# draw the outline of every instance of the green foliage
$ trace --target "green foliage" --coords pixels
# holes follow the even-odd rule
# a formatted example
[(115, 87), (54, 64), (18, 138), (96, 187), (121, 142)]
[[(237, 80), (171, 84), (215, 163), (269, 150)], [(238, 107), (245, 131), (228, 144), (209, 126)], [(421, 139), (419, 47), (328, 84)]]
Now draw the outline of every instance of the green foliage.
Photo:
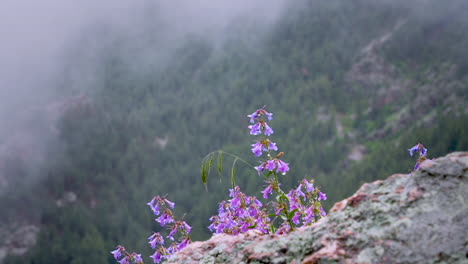
[[(211, 187), (207, 193), (200, 183), (197, 170), (203, 154), (217, 148), (242, 157), (252, 156), (248, 151), (249, 139), (246, 135), (247, 118), (244, 112), (266, 106), (275, 113), (275, 131), (282, 138), (271, 137), (285, 153), (294, 153), (293, 160), (285, 155), (293, 172), (282, 180), (283, 187), (290, 190), (304, 176), (316, 179), (315, 184), (328, 194), (327, 207), (352, 193), (363, 183), (383, 178), (393, 173), (410, 171), (414, 163), (406, 149), (421, 141), (429, 150), (428, 158), (436, 157), (451, 151), (468, 149), (467, 137), (464, 133), (468, 128), (466, 112), (443, 114), (445, 110), (441, 101), (434, 105), (420, 105), (424, 112), (434, 107), (436, 113), (431, 122), (406, 122), (402, 128), (378, 138), (370, 135), (395, 119), (396, 114), (414, 101), (418, 95), (414, 90), (408, 91), (390, 106), (374, 109), (370, 101), (376, 97), (376, 87), (361, 87), (346, 81), (346, 75), (362, 48), (392, 28), (400, 18), (413, 17), (410, 6), (389, 1), (304, 1), (292, 3), (282, 18), (254, 45), (243, 37), (255, 35), (255, 28), (232, 31), (228, 42), (213, 44), (201, 38), (189, 38), (176, 48), (175, 59), (164, 61), (164, 66), (145, 65), (137, 70), (122, 54), (134, 58), (139, 54), (128, 54), (123, 50), (132, 42), (110, 34), (105, 36), (114, 40), (100, 55), (98, 69), (100, 86), (87, 95), (92, 99), (90, 106), (70, 109), (63, 118), (59, 129), (63, 147), (50, 150), (50, 164), (38, 172), (43, 180), (35, 186), (21, 186), (0, 198), (0, 204), (10, 219), (26, 217), (40, 223), (41, 231), (37, 246), (25, 257), (8, 259), (5, 263), (115, 263), (109, 252), (119, 243), (135, 246), (134, 250), (148, 257), (150, 250), (145, 238), (158, 229), (146, 204), (155, 194), (168, 194), (168, 198), (176, 202), (178, 216), (186, 213), (185, 220), (193, 226), (191, 239), (197, 240), (209, 237), (208, 218), (216, 212), (216, 204), (227, 197), (226, 186), (236, 183), (248, 194), (257, 194), (261, 188), (257, 173), (235, 158), (229, 181), (207, 181), (210, 169), (215, 161), (218, 174), (223, 170), (228, 154), (216, 151), (201, 169), (203, 182)], [(443, 20), (441, 16), (424, 17), (411, 18), (381, 52), (396, 67), (405, 71), (405, 77), (417, 85), (433, 81), (424, 77), (424, 71), (434, 69), (440, 61), (457, 66), (458, 75), (453, 77), (460, 87), (457, 98), (467, 99), (466, 56), (466, 16), (457, 16), (453, 22)], [(362, 144), (367, 148), (362, 162), (350, 162), (347, 157), (353, 144)], [(59, 208), (55, 204), (67, 191), (77, 194), (77, 201)], [(337, 122), (341, 119), (346, 132), (343, 137), (338, 137)], [(155, 39), (151, 44), (155, 51), (163, 47), (154, 31)], [(18, 175), (26, 172), (12, 162), (10, 169)], [(158, 61), (161, 57), (148, 55), (148, 60)], [(157, 140), (167, 139), (166, 146)], [(244, 163), (255, 164), (253, 158)]]

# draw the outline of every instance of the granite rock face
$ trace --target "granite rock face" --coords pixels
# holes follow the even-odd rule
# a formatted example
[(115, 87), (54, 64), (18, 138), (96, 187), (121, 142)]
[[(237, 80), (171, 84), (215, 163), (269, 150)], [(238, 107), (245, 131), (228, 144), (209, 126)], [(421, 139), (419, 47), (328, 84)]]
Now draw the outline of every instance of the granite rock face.
[(456, 152), (440, 158), (423, 162), (419, 170), (408, 175), (396, 174), (386, 179), (363, 185), (354, 195), (334, 205), (328, 216), (310, 227), (303, 228), (286, 236), (266, 235), (251, 232), (236, 236), (216, 235), (207, 241), (193, 243), (173, 256), (168, 262), (175, 263), (308, 263), (468, 263), (468, 152)]

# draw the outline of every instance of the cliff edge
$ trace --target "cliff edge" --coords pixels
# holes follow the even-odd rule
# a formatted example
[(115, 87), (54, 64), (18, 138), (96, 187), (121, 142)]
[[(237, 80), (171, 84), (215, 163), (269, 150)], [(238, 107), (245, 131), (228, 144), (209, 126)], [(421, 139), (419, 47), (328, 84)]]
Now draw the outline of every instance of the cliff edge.
[(468, 152), (455, 152), (443, 157), (423, 162), (419, 170), (409, 174), (394, 174), (386, 179), (365, 184), (352, 196), (334, 205), (327, 217), (309, 227), (302, 228), (285, 236), (273, 235), (263, 235), (251, 232), (236, 236), (224, 235), (216, 235), (204, 242), (195, 242), (173, 256), (167, 263), (301, 263), (305, 264), (320, 263), (468, 263)]

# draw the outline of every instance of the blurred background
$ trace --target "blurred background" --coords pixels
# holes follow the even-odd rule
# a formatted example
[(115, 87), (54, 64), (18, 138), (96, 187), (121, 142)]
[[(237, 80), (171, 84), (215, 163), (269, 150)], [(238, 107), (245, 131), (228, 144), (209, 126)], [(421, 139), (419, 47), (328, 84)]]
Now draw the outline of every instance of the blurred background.
[[(280, 180), (287, 191), (305, 177), (311, 179), (327, 194), (326, 209), (356, 191), (363, 183), (385, 178), (394, 173), (410, 173), (415, 161), (406, 150), (420, 141), (428, 149), (429, 159), (454, 151), (468, 149), (468, 1), (339, 0), (242, 0), (230, 1), (208, 0), (134, 0), (80, 0), (5, 0), (0, 3), (0, 207), (0, 263), (115, 263), (110, 251), (121, 243), (130, 251), (143, 253), (145, 262), (151, 263), (147, 237), (160, 229), (146, 204), (155, 195), (165, 195), (176, 204), (176, 213), (193, 226), (191, 240), (204, 240), (210, 237), (208, 218), (216, 213), (218, 202), (227, 198), (230, 181), (228, 173), (220, 181), (215, 172), (210, 175), (207, 192), (199, 178), (201, 159), (209, 152), (221, 149), (236, 154), (252, 163), (257, 161), (250, 151), (253, 137), (249, 135), (247, 114), (265, 105), (275, 118), (269, 123), (275, 131), (272, 139), (285, 154), (282, 159), (290, 163), (291, 171)], [(238, 163), (237, 182), (247, 194), (260, 196), (263, 183), (257, 173)], [(223, 166), (229, 169), (232, 161), (225, 157)]]

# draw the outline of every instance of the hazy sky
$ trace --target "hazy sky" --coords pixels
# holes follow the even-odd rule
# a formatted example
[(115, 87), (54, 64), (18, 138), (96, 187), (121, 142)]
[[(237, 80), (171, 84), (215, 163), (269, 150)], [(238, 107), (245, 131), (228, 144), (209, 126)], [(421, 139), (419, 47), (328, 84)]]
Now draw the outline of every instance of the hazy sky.
[(249, 0), (224, 1), (220, 0), (175, 0), (167, 1), (131, 0), (43, 0), (39, 1), (31, 0), (3, 0), (0, 4), (0, 102), (4, 116), (5, 107), (11, 110), (11, 105), (23, 104), (33, 102), (49, 95), (54, 80), (60, 72), (60, 67), (64, 64), (63, 55), (69, 41), (90, 30), (95, 26), (104, 25), (118, 32), (131, 33), (131, 31), (146, 30), (150, 27), (141, 23), (151, 23), (151, 21), (142, 21), (141, 18), (150, 7), (157, 10), (158, 17), (154, 17), (154, 22), (162, 20), (164, 25), (175, 33), (188, 32), (209, 33), (215, 31), (206, 29), (215, 27), (219, 30), (235, 17), (242, 15), (250, 15), (261, 16), (263, 21), (272, 21), (281, 9), (283, 1)]
[[(150, 60), (154, 57), (146, 56), (153, 52), (154, 46), (139, 37), (149, 35), (157, 35), (165, 39), (166, 47), (156, 52), (172, 56), (170, 51), (187, 33), (196, 34), (215, 44), (221, 41), (229, 33), (224, 29), (234, 21), (241, 23), (247, 19), (254, 18), (263, 27), (272, 23), (280, 16), (285, 0), (94, 0), (1, 0), (0, 5), (0, 160), (3, 155), (9, 155), (18, 144), (25, 148), (34, 148), (37, 155), (42, 156), (41, 149), (46, 149), (54, 135), (48, 131), (47, 106), (59, 99), (60, 92), (64, 87), (87, 91), (99, 85), (99, 53), (108, 45), (106, 34), (95, 34), (101, 30), (110, 31), (109, 36), (119, 35), (132, 40), (128, 49), (132, 51), (132, 59), (129, 63), (140, 63), (137, 58)], [(68, 73), (64, 82), (64, 72)], [(148, 31), (157, 31), (147, 35)], [(124, 59), (126, 54), (120, 54)]]

